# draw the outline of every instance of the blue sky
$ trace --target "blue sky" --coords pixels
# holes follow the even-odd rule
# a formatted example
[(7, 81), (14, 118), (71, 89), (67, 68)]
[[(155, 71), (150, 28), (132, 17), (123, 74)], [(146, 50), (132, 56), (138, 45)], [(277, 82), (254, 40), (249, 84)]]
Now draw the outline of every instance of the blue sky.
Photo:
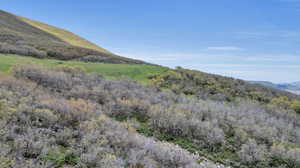
[(300, 4), (300, 0), (87, 0), (83, 1), (69, 0), (2, 0), (0, 9), (67, 29), (115, 53), (125, 56), (139, 59), (171, 67), (177, 66), (249, 80), (266, 80), (276, 82), (285, 82), (300, 81)]

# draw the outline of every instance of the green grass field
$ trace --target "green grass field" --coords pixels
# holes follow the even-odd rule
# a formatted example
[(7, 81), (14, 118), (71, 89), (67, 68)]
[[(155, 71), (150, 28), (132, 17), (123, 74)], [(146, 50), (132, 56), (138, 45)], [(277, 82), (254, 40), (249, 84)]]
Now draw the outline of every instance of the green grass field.
[(146, 85), (149, 81), (149, 77), (155, 75), (168, 71), (169, 69), (163, 67), (147, 65), (140, 65), (118, 64), (113, 64), (93, 63), (89, 63), (73, 61), (62, 61), (50, 59), (38, 59), (30, 57), (25, 57), (13, 55), (6, 55), (0, 54), (0, 72), (9, 73), (12, 66), (20, 64), (31, 64), (29, 63), (40, 64), (48, 67), (67, 66), (74, 66), (82, 68), (89, 73), (95, 73), (103, 76), (108, 79), (130, 79), (138, 81)]

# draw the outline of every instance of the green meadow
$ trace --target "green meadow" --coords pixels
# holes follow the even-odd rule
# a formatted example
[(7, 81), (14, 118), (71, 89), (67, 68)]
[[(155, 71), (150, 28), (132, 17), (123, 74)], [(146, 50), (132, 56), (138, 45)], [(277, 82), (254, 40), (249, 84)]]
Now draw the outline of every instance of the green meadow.
[(6, 55), (0, 54), (0, 72), (6, 73), (10, 73), (10, 69), (14, 66), (20, 64), (39, 64), (48, 67), (69, 66), (82, 68), (89, 73), (93, 73), (104, 77), (108, 79), (130, 79), (138, 81), (144, 84), (148, 84), (150, 76), (158, 75), (165, 72), (169, 70), (168, 68), (157, 66), (137, 64), (111, 64), (95, 63), (91, 63), (72, 61), (63, 61), (51, 59), (40, 59), (29, 57), (25, 57), (14, 55)]

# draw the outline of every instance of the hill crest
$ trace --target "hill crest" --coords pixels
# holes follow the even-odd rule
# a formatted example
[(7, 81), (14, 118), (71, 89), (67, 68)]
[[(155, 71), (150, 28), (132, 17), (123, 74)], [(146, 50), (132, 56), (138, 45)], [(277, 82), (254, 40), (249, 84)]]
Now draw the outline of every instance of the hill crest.
[(71, 32), (64, 29), (58, 28), (47, 24), (29, 19), (24, 17), (18, 16), (21, 20), (31, 25), (56, 37), (72, 45), (80, 47), (92, 49), (97, 51), (106, 53), (111, 54), (109, 51), (101, 47), (100, 47), (93, 43), (85, 39), (84, 39), (77, 35)]
[(148, 64), (142, 61), (131, 59), (114, 54), (103, 48), (98, 46), (87, 40), (82, 38), (75, 34), (66, 30), (35, 21), (0, 10), (0, 53), (7, 54), (15, 54), (25, 56), (29, 56), (41, 58), (52, 58), (62, 60), (76, 60), (88, 62), (118, 63), (135, 64)]

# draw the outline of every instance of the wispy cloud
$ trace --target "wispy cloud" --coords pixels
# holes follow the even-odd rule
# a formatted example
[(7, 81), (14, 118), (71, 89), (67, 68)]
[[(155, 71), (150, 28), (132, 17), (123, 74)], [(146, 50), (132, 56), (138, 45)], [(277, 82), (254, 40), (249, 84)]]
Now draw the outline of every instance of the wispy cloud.
[[(250, 31), (236, 32), (237, 37), (246, 38), (264, 39), (278, 38), (279, 39), (299, 39), (300, 37), (300, 32), (298, 31), (280, 30), (263, 30), (261, 31)], [(300, 3), (300, 0), (299, 1)]]
[(217, 61), (224, 60), (235, 60), (243, 58), (242, 56), (234, 54), (224, 53), (218, 53), (216, 54), (204, 52), (194, 53), (179, 53), (181, 52), (175, 53), (177, 52), (171, 53), (137, 53), (131, 52), (133, 53), (119, 53), (119, 55), (122, 55), (131, 58), (144, 60), (150, 62), (163, 64), (166, 63), (166, 64), (171, 66), (174, 64), (179, 65), (177, 64), (186, 63), (190, 63), (208, 61), (212, 61), (219, 60)]
[(287, 82), (291, 82), (299, 80), (299, 65), (256, 65), (234, 64), (193, 64), (195, 65), (190, 65), (190, 68), (194, 69), (198, 69), (202, 71), (211, 73), (216, 74), (233, 77), (246, 80), (263, 80), (270, 81), (278, 83)]
[(208, 52), (202, 51), (204, 52), (192, 53), (142, 53), (144, 52), (138, 53), (118, 53), (121, 55), (131, 58), (144, 60), (149, 62), (158, 63), (162, 64), (167, 63), (168, 65), (184, 63), (189, 63), (191, 64), (199, 62), (211, 63), (214, 62), (225, 62), (230, 64), (232, 62), (237, 62), (249, 64), (284, 64), (282, 63), (289, 64), (300, 64), (300, 53), (296, 55), (288, 54), (273, 54), (275, 55), (260, 53), (251, 53), (253, 54), (245, 53), (214, 53)]
[(287, 55), (289, 54), (283, 55), (285, 54), (281, 55), (264, 55), (260, 54), (262, 55), (251, 56), (249, 57), (245, 57), (245, 60), (248, 61), (265, 62), (282, 62), (280, 63), (284, 62), (289, 61), (287, 62), (292, 62), (296, 63), (297, 61), (299, 64), (299, 55)]
[(247, 69), (251, 69), (255, 70), (262, 69), (270, 69), (274, 71), (279, 68), (286, 69), (299, 69), (299, 65), (266, 65), (258, 64), (260, 65), (250, 64), (224, 64), (220, 63), (218, 64), (196, 64), (197, 66), (204, 67), (214, 68), (215, 69), (224, 68), (234, 70), (232, 69), (237, 69), (242, 70), (239, 68)]
[(213, 47), (208, 47), (207, 50), (214, 51), (235, 51), (244, 50), (242, 48), (234, 46), (211, 46)]

